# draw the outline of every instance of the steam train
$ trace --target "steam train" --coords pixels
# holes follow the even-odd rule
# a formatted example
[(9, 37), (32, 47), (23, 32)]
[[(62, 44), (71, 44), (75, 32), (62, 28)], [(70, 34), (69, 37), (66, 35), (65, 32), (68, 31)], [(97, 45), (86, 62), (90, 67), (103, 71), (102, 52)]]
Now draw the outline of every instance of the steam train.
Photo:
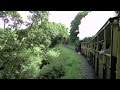
[(95, 35), (92, 40), (88, 42), (84, 42), (84, 41), (79, 44), (81, 54), (82, 54), (87, 58), (88, 58), (90, 64), (93, 68), (96, 75), (98, 79), (120, 79), (120, 17), (116, 16), (118, 17), (109, 18), (105, 24), (103, 26)]

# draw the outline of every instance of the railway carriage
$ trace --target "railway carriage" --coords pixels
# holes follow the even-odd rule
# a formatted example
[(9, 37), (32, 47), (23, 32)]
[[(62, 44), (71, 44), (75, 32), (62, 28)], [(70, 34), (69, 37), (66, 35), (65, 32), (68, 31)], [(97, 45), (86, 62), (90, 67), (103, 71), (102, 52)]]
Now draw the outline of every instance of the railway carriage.
[(85, 57), (89, 58), (90, 63), (94, 69), (96, 76), (100, 79), (120, 79), (120, 69), (119, 71), (120, 67), (120, 18), (118, 17), (112, 17), (114, 18), (109, 18), (108, 20), (103, 26), (96, 34), (92, 40), (93, 41), (87, 42), (81, 42), (81, 55), (82, 53)]

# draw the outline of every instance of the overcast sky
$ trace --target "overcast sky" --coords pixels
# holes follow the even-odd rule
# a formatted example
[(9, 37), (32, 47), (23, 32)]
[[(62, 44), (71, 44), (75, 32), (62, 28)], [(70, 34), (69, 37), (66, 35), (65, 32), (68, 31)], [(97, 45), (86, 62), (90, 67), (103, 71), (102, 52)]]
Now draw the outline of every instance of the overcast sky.
[(83, 39), (84, 37), (91, 36), (95, 35), (101, 28), (106, 22), (110, 17), (115, 17), (116, 15), (117, 14), (113, 11), (94, 11), (90, 12), (85, 18), (83, 18), (81, 23), (79, 27), (79, 32), (80, 32), (78, 36), (79, 36), (80, 39)]
[[(83, 20), (82, 18), (82, 21), (79, 27), (79, 31), (80, 31), (79, 35), (78, 35), (80, 39), (83, 39), (85, 37), (91, 36), (97, 33), (98, 31), (110, 17), (114, 17), (116, 15), (114, 11), (94, 11), (90, 12)], [(49, 21), (58, 23), (62, 23), (66, 25), (66, 27), (70, 29), (70, 24), (71, 22), (75, 17), (79, 11), (50, 11), (49, 20)], [(26, 20), (27, 22), (27, 15), (29, 14), (28, 11), (19, 11), (19, 12), (23, 18), (25, 22)], [(0, 27), (4, 28), (3, 27), (3, 23), (0, 19)], [(21, 27), (25, 28), (24, 26)]]
[(52, 21), (59, 23), (61, 22), (62, 23), (66, 25), (68, 29), (69, 28), (70, 29), (71, 22), (75, 17), (77, 14), (78, 13), (80, 12), (78, 11), (51, 11), (49, 16), (49, 20)]

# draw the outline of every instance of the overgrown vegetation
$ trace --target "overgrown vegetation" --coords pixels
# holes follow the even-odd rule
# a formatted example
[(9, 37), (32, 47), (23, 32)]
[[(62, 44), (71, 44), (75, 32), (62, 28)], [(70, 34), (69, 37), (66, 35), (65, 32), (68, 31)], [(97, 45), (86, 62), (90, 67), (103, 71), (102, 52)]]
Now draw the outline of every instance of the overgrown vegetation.
[[(50, 73), (49, 72), (53, 75), (52, 73), (58, 73), (57, 75), (57, 76), (53, 76), (54, 78), (58, 78), (58, 76), (60, 77), (58, 74), (60, 74), (64, 73), (64, 69), (62, 65), (57, 64), (57, 61), (53, 63), (52, 62), (52, 58), (48, 57), (50, 56), (48, 55), (52, 53), (48, 53), (51, 46), (53, 48), (55, 45), (61, 41), (62, 37), (66, 37), (67, 39), (68, 35), (67, 28), (63, 24), (51, 22), (48, 21), (49, 12), (47, 11), (30, 11), (31, 15), (29, 16), (28, 17), (30, 21), (28, 22), (23, 22), (23, 21), (20, 15), (17, 11), (1, 11), (0, 13), (0, 17), (4, 22), (4, 29), (1, 28), (0, 31), (0, 78), (3, 79), (24, 79), (43, 78), (47, 78), (43, 76), (40, 74), (44, 73), (45, 69), (44, 65), (45, 66), (49, 67), (50, 71), (46, 73)], [(23, 25), (21, 24), (26, 24), (27, 29), (20, 29), (19, 26)], [(13, 22), (12, 24), (9, 22)], [(59, 70), (60, 68), (60, 72), (58, 72)], [(53, 72), (51, 71), (50, 70), (53, 70)], [(63, 73), (62, 71), (63, 69)]]
[(78, 79), (82, 78), (82, 75), (83, 73), (80, 67), (81, 64), (79, 55), (77, 55), (74, 51), (64, 47), (60, 45), (59, 46), (58, 48), (62, 51), (62, 52), (59, 58), (61, 60), (63, 60), (65, 68), (65, 75), (61, 78), (64, 79)]
[[(32, 14), (28, 16), (29, 20), (30, 21), (25, 22), (23, 21), (21, 16), (20, 15), (17, 11), (0, 11), (0, 18), (3, 20), (4, 24), (3, 28), (0, 28), (0, 79), (77, 79), (81, 78), (82, 72), (80, 69), (80, 59), (78, 55), (73, 51), (64, 47), (61, 43), (67, 44), (68, 39), (72, 39), (70, 38), (69, 37), (68, 31), (65, 25), (60, 23), (51, 22), (48, 20), (49, 16), (49, 12), (47, 11), (28, 11)], [(80, 23), (79, 19), (77, 21), (73, 21), (72, 24), (77, 23), (77, 25), (81, 24)], [(26, 24), (26, 29), (20, 29), (20, 26), (24, 24), (25, 26)], [(71, 29), (78, 30), (78, 25), (76, 26)], [(71, 44), (71, 48), (74, 48), (74, 44), (75, 43)], [(82, 18), (81, 13), (79, 18), (81, 18)]]
[(48, 53), (48, 57), (50, 60), (50, 64), (43, 67), (43, 68), (40, 73), (40, 77), (38, 78), (47, 79), (78, 79), (82, 78), (82, 74), (83, 74), (82, 70), (80, 68), (80, 57), (73, 51), (64, 47), (65, 46), (58, 44), (60, 45), (58, 45), (54, 48), (49, 51)]

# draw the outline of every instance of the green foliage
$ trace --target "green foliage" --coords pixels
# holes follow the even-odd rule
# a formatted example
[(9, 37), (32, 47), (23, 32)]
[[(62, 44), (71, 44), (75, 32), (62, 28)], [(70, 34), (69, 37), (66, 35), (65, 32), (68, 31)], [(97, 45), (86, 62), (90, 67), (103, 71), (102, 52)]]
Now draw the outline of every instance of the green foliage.
[(31, 20), (35, 23), (33, 24), (38, 24), (40, 22), (41, 23), (47, 21), (45, 20), (49, 20), (48, 19), (49, 12), (47, 11), (31, 11), (29, 12), (33, 14), (32, 15)]
[(71, 23), (70, 36), (70, 42), (73, 43), (74, 43), (80, 39), (76, 36), (79, 34), (79, 26), (81, 23), (82, 18), (83, 18), (90, 12), (86, 11), (82, 11), (84, 12), (79, 12), (72, 22)]
[[(4, 29), (6, 29), (5, 25), (6, 26), (7, 23), (8, 25), (9, 26), (14, 29), (16, 29), (23, 23), (22, 18), (18, 12), (16, 11), (0, 11), (0, 18), (3, 20), (4, 24)], [(9, 24), (9, 22), (12, 21), (12, 24)]]
[(48, 36), (51, 37), (51, 43), (50, 47), (54, 47), (57, 43), (59, 43), (62, 38), (63, 37), (68, 38), (69, 37), (67, 29), (68, 28), (64, 27), (66, 26), (60, 23), (48, 22), (47, 22), (45, 27), (45, 24), (41, 25), (40, 27), (45, 29), (45, 31), (46, 31)]
[(11, 16), (11, 18), (10, 18), (13, 22), (13, 24), (9, 24), (10, 27), (11, 25), (11, 28), (16, 29), (17, 29), (21, 26), (23, 22), (22, 18), (18, 12), (14, 11), (11, 12), (10, 10), (11, 14), (10, 12)]
[[(43, 77), (39, 74), (44, 72), (44, 73), (49, 71), (49, 70), (45, 69), (44, 71), (44, 68), (49, 68), (50, 70), (50, 72), (53, 76), (54, 78), (59, 78), (64, 72), (64, 68), (62, 64), (63, 63), (58, 63), (58, 61), (53, 57), (55, 56), (59, 56), (59, 54), (55, 54), (60, 52), (56, 51), (57, 50), (50, 51), (49, 48), (52, 43), (54, 43), (54, 46), (61, 40), (62, 36), (67, 37), (68, 37), (68, 33), (66, 27), (62, 24), (58, 23), (54, 23), (48, 22), (48, 12), (46, 11), (31, 11), (32, 15), (30, 18), (30, 20), (32, 20), (28, 27), (25, 29), (19, 30), (18, 27), (22, 24), (23, 24), (21, 16), (16, 12), (14, 12), (8, 11), (6, 15), (4, 12), (0, 12), (1, 17), (3, 18), (4, 14), (7, 16), (5, 18), (11, 19), (13, 22), (9, 28), (0, 29), (0, 78), (9, 79), (31, 79), (41, 77)], [(47, 62), (50, 64), (48, 65), (44, 65), (43, 61)], [(43, 68), (40, 69), (40, 68), (42, 64)], [(55, 77), (53, 74), (53, 73), (56, 73)], [(56, 40), (58, 42), (53, 42)], [(9, 23), (8, 23), (9, 25), (11, 24)], [(8, 16), (9, 14), (9, 18)], [(52, 56), (51, 54), (52, 52)]]
[(90, 42), (93, 38), (93, 36), (89, 37), (86, 37), (80, 41)]
[(41, 63), (43, 58), (42, 54), (43, 56), (42, 52), (43, 53), (41, 49), (42, 48), (36, 47), (34, 47), (33, 50), (29, 49), (25, 49), (21, 50), (21, 52), (19, 54), (19, 60), (22, 61), (21, 67), (21, 71), (19, 77), (20, 75), (20, 78), (30, 79), (31, 78), (36, 78), (38, 76), (40, 69), (39, 70), (39, 66)]
[(10, 12), (8, 11), (0, 11), (0, 18), (3, 20), (4, 24), (4, 28), (5, 30), (5, 26), (9, 21), (8, 17), (10, 16)]
[(51, 34), (52, 37), (53, 35), (53, 39), (55, 37), (64, 37), (68, 38), (68, 34), (67, 29), (64, 24), (51, 22), (48, 22), (46, 25), (45, 29), (48, 29)]
[(80, 66), (81, 64), (79, 55), (78, 55), (73, 51), (69, 49), (62, 46), (63, 45), (59, 45), (55, 47), (59, 50), (60, 50), (61, 54), (60, 52), (59, 58), (58, 56), (57, 59), (60, 63), (60, 61), (65, 65), (63, 65), (65, 69), (65, 72), (63, 77), (60, 78), (63, 79), (78, 79), (82, 78), (83, 71), (80, 69)]
[(39, 77), (37, 78), (44, 79), (58, 79), (62, 77), (63, 75), (64, 77), (65, 70), (64, 65), (62, 61), (63, 60), (58, 59), (61, 53), (61, 51), (59, 49), (55, 48), (52, 49), (47, 52), (47, 59), (49, 60), (49, 64), (44, 66), (40, 71)]
[(66, 48), (61, 45), (57, 45), (56, 47), (48, 51), (47, 56), (50, 62), (51, 63), (47, 65), (42, 68), (40, 72), (39, 78), (44, 79), (78, 79), (82, 78), (83, 71), (80, 68), (80, 57), (73, 51)]
[(44, 66), (40, 72), (39, 77), (41, 79), (58, 79), (62, 77), (63, 75), (64, 77), (65, 69), (62, 63), (56, 62), (55, 60), (55, 62), (48, 65)]
[[(39, 75), (39, 65), (40, 65), (43, 58), (43, 49), (42, 51), (40, 47), (35, 47), (31, 50), (32, 49), (28, 49), (24, 48), (18, 51), (16, 50), (11, 50), (11, 48), (7, 48), (7, 50), (5, 49), (3, 53), (1, 52), (2, 57), (1, 58), (2, 63), (3, 61), (4, 67), (4, 68), (2, 72), (3, 76), (3, 78), (26, 78), (24, 79), (29, 78), (27, 79), (31, 78), (35, 78), (37, 75), (38, 73)], [(16, 46), (14, 45), (13, 45), (14, 47)]]

